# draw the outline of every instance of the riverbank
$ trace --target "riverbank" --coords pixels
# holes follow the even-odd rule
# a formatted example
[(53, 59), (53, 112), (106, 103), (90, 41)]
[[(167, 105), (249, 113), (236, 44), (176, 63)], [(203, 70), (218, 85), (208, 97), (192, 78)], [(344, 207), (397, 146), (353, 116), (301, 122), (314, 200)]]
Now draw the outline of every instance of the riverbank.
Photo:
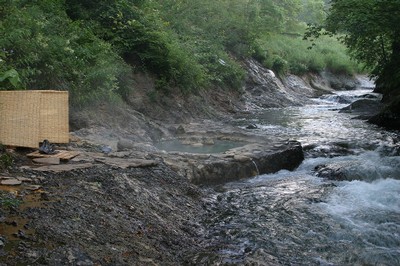
[[(91, 110), (73, 111), (71, 121), (73, 126), (72, 141), (61, 148), (79, 152), (80, 156), (59, 166), (34, 166), (26, 156), (27, 150), (8, 151), (14, 159), (14, 165), (1, 173), (2, 180), (17, 180), (23, 184), (15, 187), (3, 187), (2, 198), (1, 216), (0, 263), (7, 265), (27, 264), (74, 265), (136, 265), (149, 264), (178, 265), (189, 263), (194, 254), (201, 254), (205, 244), (204, 226), (201, 222), (208, 214), (208, 205), (202, 189), (192, 183), (209, 178), (215, 179), (231, 167), (230, 177), (221, 181), (231, 180), (237, 171), (243, 173), (236, 177), (249, 177), (260, 173), (275, 172), (283, 168), (291, 170), (302, 161), (302, 150), (298, 143), (277, 138), (273, 141), (264, 137), (249, 124), (246, 128), (230, 125), (231, 116), (238, 113), (250, 113), (261, 108), (305, 104), (312, 97), (331, 90), (330, 83), (322, 78), (309, 80), (292, 77), (282, 82), (257, 64), (252, 63), (247, 86), (240, 95), (226, 95), (220, 91), (184, 98), (164, 99), (156, 103), (147, 102), (142, 91), (137, 91), (131, 106), (122, 107), (98, 106)], [(183, 141), (191, 148), (215, 144), (218, 139), (244, 143), (238, 147), (219, 152), (218, 155), (168, 152), (157, 149), (156, 143), (173, 139)], [(278, 155), (287, 149), (293, 148), (296, 155), (289, 166), (267, 169), (271, 154)], [(291, 157), (283, 155), (281, 161)]]
[[(185, 255), (198, 247), (202, 229), (198, 222), (204, 212), (201, 202), (202, 192), (196, 187), (161, 162), (155, 162), (150, 166), (139, 165), (135, 167), (122, 168), (101, 163), (95, 164), (70, 162), (73, 169), (56, 171), (36, 170), (30, 168), (9, 170), (9, 175), (24, 180), (23, 185), (11, 190), (13, 198), (24, 200), (19, 207), (2, 208), (2, 237), (1, 262), (6, 265), (48, 264), (53, 265), (108, 265), (112, 264), (121, 265), (156, 264), (162, 262), (168, 265), (181, 264), (185, 259)], [(36, 189), (30, 190), (35, 185)]]

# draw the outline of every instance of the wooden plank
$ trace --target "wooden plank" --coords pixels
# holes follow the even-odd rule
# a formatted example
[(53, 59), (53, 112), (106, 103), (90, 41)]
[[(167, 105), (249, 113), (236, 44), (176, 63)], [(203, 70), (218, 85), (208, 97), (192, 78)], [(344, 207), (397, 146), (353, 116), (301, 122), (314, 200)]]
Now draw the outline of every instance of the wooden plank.
[(28, 157), (35, 158), (59, 158), (62, 160), (69, 160), (75, 157), (81, 153), (76, 151), (57, 150), (55, 151), (58, 153), (52, 154), (43, 154), (38, 151), (37, 151), (27, 154)]

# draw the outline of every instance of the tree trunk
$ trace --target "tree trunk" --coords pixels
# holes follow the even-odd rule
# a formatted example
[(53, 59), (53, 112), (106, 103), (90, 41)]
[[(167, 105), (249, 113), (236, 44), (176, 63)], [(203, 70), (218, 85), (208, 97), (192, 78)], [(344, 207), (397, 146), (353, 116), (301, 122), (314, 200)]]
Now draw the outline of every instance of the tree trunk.
[(376, 92), (382, 93), (385, 101), (390, 101), (396, 96), (400, 96), (400, 33), (396, 35), (392, 44), (392, 49), (389, 61), (384, 67), (377, 80), (376, 81)]

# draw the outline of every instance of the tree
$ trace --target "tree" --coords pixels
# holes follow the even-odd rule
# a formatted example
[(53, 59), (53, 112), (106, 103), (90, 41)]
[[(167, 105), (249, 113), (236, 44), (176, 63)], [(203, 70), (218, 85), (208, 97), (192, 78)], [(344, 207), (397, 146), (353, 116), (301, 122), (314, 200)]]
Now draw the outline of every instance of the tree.
[(299, 15), (299, 20), (308, 23), (322, 23), (326, 17), (325, 6), (325, 4), (323, 0), (302, 0), (302, 5), (301, 11)]
[(113, 50), (111, 45), (98, 38), (87, 28), (83, 24), (71, 21), (65, 12), (63, 0), (0, 0), (0, 89), (44, 89), (69, 90), (72, 104), (84, 104), (101, 100), (116, 99), (120, 95), (125, 96), (132, 82), (129, 78), (130, 69), (125, 63)]
[[(353, 58), (363, 63), (371, 70), (371, 74), (377, 78), (376, 82), (377, 90), (383, 93), (386, 98), (394, 94), (399, 96), (400, 88), (400, 0), (332, 0), (324, 28), (330, 33), (339, 35), (344, 44), (348, 47)], [(321, 27), (309, 27), (308, 36), (320, 34)]]

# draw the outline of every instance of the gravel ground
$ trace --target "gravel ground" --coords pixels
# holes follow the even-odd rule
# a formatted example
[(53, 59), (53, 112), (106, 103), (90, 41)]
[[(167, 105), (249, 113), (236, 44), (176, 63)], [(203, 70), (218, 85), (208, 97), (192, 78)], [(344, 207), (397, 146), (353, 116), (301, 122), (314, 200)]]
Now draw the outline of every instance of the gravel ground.
[(205, 213), (201, 190), (178, 175), (161, 162), (155, 166), (144, 168), (130, 168), (122, 169), (103, 164), (95, 164), (90, 168), (78, 169), (60, 173), (38, 172), (28, 168), (23, 170), (16, 169), (8, 171), (8, 176), (24, 177), (30, 179), (29, 185), (23, 185), (13, 192), (3, 192), (2, 200), (8, 197), (9, 201), (25, 200), (19, 207), (2, 204), (0, 215), (0, 265), (181, 265), (190, 263), (190, 256), (200, 250), (200, 244), (204, 230), (199, 223)]

